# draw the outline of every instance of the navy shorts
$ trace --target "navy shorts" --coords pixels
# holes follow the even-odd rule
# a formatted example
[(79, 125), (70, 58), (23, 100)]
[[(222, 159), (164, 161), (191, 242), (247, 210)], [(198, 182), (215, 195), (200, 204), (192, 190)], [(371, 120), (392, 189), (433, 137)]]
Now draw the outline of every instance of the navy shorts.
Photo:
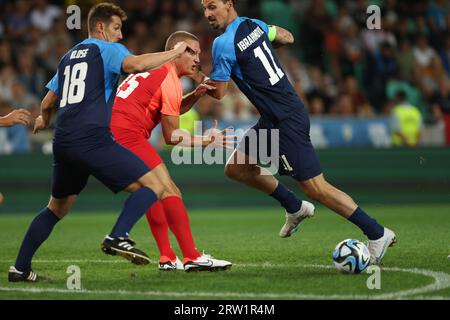
[(92, 144), (81, 146), (60, 146), (56, 144), (53, 145), (53, 153), (54, 157), (52, 185), (52, 197), (59, 199), (72, 195), (77, 195), (83, 190), (87, 183), (89, 177), (91, 174), (116, 194), (121, 191), (150, 171), (147, 165), (133, 153), (114, 141), (112, 137), (108, 137)]
[[(276, 166), (279, 174), (291, 176), (298, 181), (304, 181), (316, 177), (322, 173), (320, 163), (310, 139), (310, 122), (306, 110), (300, 109), (288, 118), (275, 124), (267, 119), (261, 118), (256, 125), (251, 128), (245, 135), (243, 139), (238, 146), (238, 150), (248, 155), (258, 164), (267, 165), (267, 158), (273, 158), (273, 161), (277, 160)], [(270, 129), (278, 129), (278, 135), (273, 131)], [(275, 147), (279, 151), (273, 150)], [(267, 157), (264, 155), (271, 155)]]

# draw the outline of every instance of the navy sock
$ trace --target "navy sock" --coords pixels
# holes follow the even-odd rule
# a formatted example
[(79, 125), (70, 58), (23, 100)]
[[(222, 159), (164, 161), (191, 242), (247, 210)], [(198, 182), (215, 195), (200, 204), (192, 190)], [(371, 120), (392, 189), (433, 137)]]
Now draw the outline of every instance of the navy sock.
[(299, 199), (297, 197), (293, 192), (288, 189), (280, 182), (275, 190), (270, 196), (274, 198), (279, 201), (281, 205), (285, 208), (288, 213), (294, 213), (299, 211), (301, 207), (302, 203), (303, 202)]
[(30, 225), (28, 230), (21, 245), (18, 256), (16, 260), (15, 266), (17, 270), (24, 272), (31, 270), (31, 263), (33, 256), (42, 243), (48, 238), (53, 229), (53, 228), (60, 219), (49, 209), (46, 207), (35, 217)]
[(376, 240), (380, 238), (384, 235), (384, 227), (379, 224), (376, 220), (372, 218), (360, 208), (358, 207), (352, 215), (347, 219), (359, 227), (370, 240)]
[(142, 187), (130, 195), (126, 201), (123, 209), (110, 235), (112, 237), (127, 237), (130, 231), (134, 225), (148, 210), (157, 200), (157, 195), (150, 188)]

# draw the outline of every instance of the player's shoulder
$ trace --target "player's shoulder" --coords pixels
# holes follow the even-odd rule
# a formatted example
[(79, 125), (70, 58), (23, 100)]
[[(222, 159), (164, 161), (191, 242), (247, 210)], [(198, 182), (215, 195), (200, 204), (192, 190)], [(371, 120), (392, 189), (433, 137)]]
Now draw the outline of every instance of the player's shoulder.
[(268, 27), (267, 23), (259, 19), (257, 19), (251, 18), (253, 19), (248, 19), (250, 20), (258, 25), (264, 29), (268, 28)]
[(104, 41), (99, 39), (92, 38), (88, 38), (81, 42), (80, 44), (87, 45), (94, 45), (98, 47), (100, 51), (104, 51), (115, 50), (124, 51), (124, 50), (128, 51), (126, 47), (122, 44), (121, 43)]
[(213, 42), (213, 51), (223, 51), (225, 48), (233, 45), (234, 41), (233, 36), (232, 38), (231, 34), (225, 32), (221, 35), (215, 38), (215, 39)]

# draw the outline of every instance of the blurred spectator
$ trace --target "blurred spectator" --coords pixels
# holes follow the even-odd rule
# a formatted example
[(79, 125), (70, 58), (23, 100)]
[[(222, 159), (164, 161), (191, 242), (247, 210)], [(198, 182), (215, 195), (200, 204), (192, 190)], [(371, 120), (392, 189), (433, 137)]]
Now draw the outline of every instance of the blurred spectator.
[(345, 80), (343, 88), (344, 89), (340, 90), (349, 96), (354, 109), (354, 114), (359, 116), (370, 117), (376, 115), (368, 100), (365, 96), (362, 91), (358, 86), (358, 83), (355, 77), (349, 75)]
[[(411, 104), (419, 106), (423, 104), (422, 97), (420, 91), (415, 87), (408, 82), (399, 79), (395, 77), (391, 77), (388, 82), (386, 86), (386, 97), (388, 101), (392, 101), (396, 99), (397, 93), (403, 90), (406, 94), (407, 99)], [(382, 111), (384, 112), (382, 113), (389, 113), (389, 109), (388, 112)]]
[(396, 53), (396, 61), (398, 62), (399, 74), (400, 78), (406, 81), (413, 79), (414, 75), (415, 63), (415, 59), (410, 42), (409, 40), (405, 38), (399, 43), (399, 47)]
[(340, 94), (335, 105), (336, 106), (333, 106), (331, 114), (335, 115), (344, 116), (349, 117), (347, 116), (352, 116), (356, 115), (356, 107), (353, 103), (351, 96), (347, 94)]
[(44, 90), (44, 87), (46, 83), (45, 79), (45, 75), (41, 69), (39, 69), (36, 63), (36, 59), (34, 54), (34, 50), (31, 46), (27, 46), (22, 48), (17, 58), (17, 78), (25, 87), (27, 91), (37, 96), (41, 96)]
[(222, 115), (223, 111), (221, 102), (208, 96), (205, 96), (205, 97), (199, 100), (196, 106), (196, 110), (197, 110), (201, 119), (207, 118), (220, 119)]
[(450, 12), (450, 3), (446, 0), (434, 0), (429, 2), (427, 9), (427, 15), (428, 23), (430, 27), (432, 33), (438, 35), (447, 29), (447, 18)]
[(222, 118), (227, 121), (231, 122), (236, 121), (247, 121), (252, 119), (256, 117), (256, 110), (250, 102), (246, 97), (234, 84), (233, 84), (229, 86), (227, 95), (221, 100), (223, 109)]
[(40, 109), (40, 100), (35, 96), (27, 92), (22, 84), (18, 81), (14, 81), (12, 87), (12, 96), (9, 104), (16, 108), (22, 108), (26, 109), (32, 113), (32, 119), (35, 119), (39, 115)]
[(368, 54), (367, 57), (365, 75), (365, 83), (367, 90), (367, 94), (370, 101), (377, 111), (377, 112), (381, 112), (385, 99), (385, 88), (390, 77), (399, 75), (399, 67), (396, 59), (394, 50), (391, 44), (387, 42), (384, 42), (379, 49), (378, 49), (372, 54)]
[(317, 95), (312, 95), (310, 98), (308, 103), (307, 104), (307, 108), (309, 113), (314, 116), (321, 115), (325, 113), (325, 103), (321, 96)]
[(36, 48), (40, 65), (44, 68), (49, 77), (53, 76), (56, 70), (58, 65), (61, 58), (73, 45), (73, 41), (69, 34), (65, 24), (65, 20), (60, 18), (56, 18), (49, 32), (41, 37), (38, 45)]
[(30, 26), (29, 11), (29, 2), (24, 0), (19, 0), (14, 3), (14, 9), (11, 15), (7, 19), (7, 34), (9, 39), (13, 40), (21, 41), (26, 34)]
[(389, 29), (393, 29), (396, 24), (398, 23), (399, 17), (397, 5), (398, 0), (384, 0), (383, 9), (382, 7), (382, 12), (386, 19), (385, 20), (386, 25)]
[(432, 113), (435, 118), (439, 121), (443, 121), (445, 126), (445, 140), (447, 145), (450, 145), (450, 85), (449, 81), (441, 81), (440, 86), (440, 90), (434, 96), (431, 102), (432, 107), (431, 108)]
[[(422, 0), (418, 1), (388, 0), (369, 1), (365, 0), (261, 0), (257, 1), (237, 1), (242, 15), (262, 19), (268, 23), (287, 27), (296, 37), (295, 45), (277, 50), (282, 64), (288, 78), (312, 115), (327, 114), (366, 117), (389, 114), (391, 105), (398, 91), (405, 91), (411, 104), (419, 107), (425, 119), (437, 118), (441, 120), (447, 117), (448, 90), (444, 88), (450, 76), (450, 2), (445, 0)], [(65, 7), (52, 0), (0, 0), (0, 98), (15, 106), (35, 105), (29, 110), (36, 111), (36, 99), (40, 99), (45, 92), (45, 84), (54, 75), (60, 59), (72, 46), (87, 37), (86, 20), (88, 11), (92, 4), (101, 0), (65, 1), (66, 5), (77, 4), (82, 8), (81, 30), (67, 30)], [(197, 35), (201, 44), (201, 64), (205, 73), (209, 74), (211, 66), (211, 49), (215, 34), (204, 19), (201, 3), (197, 0), (115, 0), (126, 11), (129, 18), (123, 25), (124, 43), (134, 54), (161, 50), (169, 33), (180, 29), (190, 31)], [(258, 115), (254, 107), (231, 87), (230, 92), (222, 102), (206, 98), (200, 101), (196, 107), (199, 117), (225, 118), (230, 120), (249, 119)], [(382, 30), (368, 30), (366, 26), (367, 15), (366, 11), (369, 4), (376, 4), (382, 7)], [(193, 84), (186, 82), (186, 88)]]
[(12, 88), (13, 84), (16, 80), (16, 72), (12, 65), (6, 65), (4, 68), (0, 69), (0, 95), (1, 99), (10, 101), (11, 99), (12, 101)]
[(324, 67), (323, 55), (325, 34), (331, 18), (327, 14), (324, 0), (311, 1), (301, 28), (302, 32), (300, 40), (300, 44), (304, 53), (304, 60), (308, 63), (319, 67), (323, 69)]
[(439, 83), (445, 75), (444, 69), (435, 49), (429, 45), (426, 37), (421, 35), (416, 41), (416, 44), (413, 48), (413, 53), (416, 63), (415, 76), (420, 88), (426, 98), (430, 97), (439, 89)]
[(341, 55), (340, 63), (342, 66), (344, 76), (351, 74), (355, 74), (356, 70), (356, 65), (362, 62), (364, 55), (364, 48), (362, 40), (360, 36), (359, 31), (355, 23), (351, 22), (343, 30), (343, 39)]
[(53, 24), (54, 20), (62, 14), (62, 10), (58, 6), (49, 4), (47, 0), (35, 0), (35, 8), (31, 12), (30, 19), (33, 26), (45, 32), (49, 31)]
[(342, 77), (342, 72), (340, 66), (340, 55), (341, 51), (342, 41), (341, 35), (338, 30), (338, 25), (337, 21), (330, 21), (330, 25), (325, 35), (325, 47), (329, 60), (331, 71), (333, 77), (340, 81)]
[(447, 77), (450, 76), (450, 35), (449, 33), (445, 39), (445, 44), (443, 48), (440, 52), (440, 57), (442, 61), (443, 67), (444, 67), (446, 72), (447, 72)]
[(297, 93), (301, 98), (305, 100), (304, 92), (310, 90), (312, 84), (311, 83), (306, 66), (294, 55), (287, 50), (279, 49), (278, 52), (278, 56), (283, 67), (289, 79)]
[(422, 115), (418, 109), (407, 101), (407, 97), (405, 91), (398, 91), (395, 103), (391, 113), (392, 115), (392, 144), (398, 147), (402, 146), (407, 147), (414, 147), (418, 145), (420, 141), (422, 133), (423, 125)]
[(12, 57), (11, 46), (8, 41), (4, 40), (0, 40), (0, 69), (8, 65), (11, 65), (12, 63)]
[(305, 94), (308, 100), (308, 101), (316, 97), (320, 97), (324, 104), (326, 114), (331, 109), (333, 102), (334, 98), (337, 93), (337, 88), (331, 78), (323, 73), (319, 68), (315, 66), (311, 66), (308, 71), (309, 81), (310, 85), (308, 88), (304, 88)]
[(383, 45), (386, 47), (387, 43), (391, 48), (396, 46), (397, 42), (394, 34), (388, 29), (386, 27), (385, 16), (382, 19), (382, 26), (381, 24), (382, 29), (378, 29), (370, 30), (365, 27), (362, 30), (361, 35), (364, 45), (365, 49), (371, 54), (375, 54), (381, 50)]

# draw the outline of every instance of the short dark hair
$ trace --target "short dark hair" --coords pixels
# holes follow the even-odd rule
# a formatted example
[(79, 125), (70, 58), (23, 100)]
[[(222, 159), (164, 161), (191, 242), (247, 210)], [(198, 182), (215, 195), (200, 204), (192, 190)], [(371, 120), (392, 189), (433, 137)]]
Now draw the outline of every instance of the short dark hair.
[(187, 39), (191, 39), (196, 41), (200, 40), (194, 35), (186, 31), (176, 31), (169, 36), (166, 42), (165, 49), (166, 51), (171, 49), (179, 42), (183, 41)]
[(90, 9), (88, 16), (88, 30), (90, 33), (95, 31), (96, 24), (99, 22), (110, 23), (113, 16), (118, 16), (122, 21), (126, 21), (127, 17), (126, 13), (118, 6), (114, 4), (110, 3), (99, 3)]
[[(232, 0), (233, 6), (235, 6), (235, 0)], [(223, 2), (224, 3), (225, 3), (229, 0), (222, 0)]]

